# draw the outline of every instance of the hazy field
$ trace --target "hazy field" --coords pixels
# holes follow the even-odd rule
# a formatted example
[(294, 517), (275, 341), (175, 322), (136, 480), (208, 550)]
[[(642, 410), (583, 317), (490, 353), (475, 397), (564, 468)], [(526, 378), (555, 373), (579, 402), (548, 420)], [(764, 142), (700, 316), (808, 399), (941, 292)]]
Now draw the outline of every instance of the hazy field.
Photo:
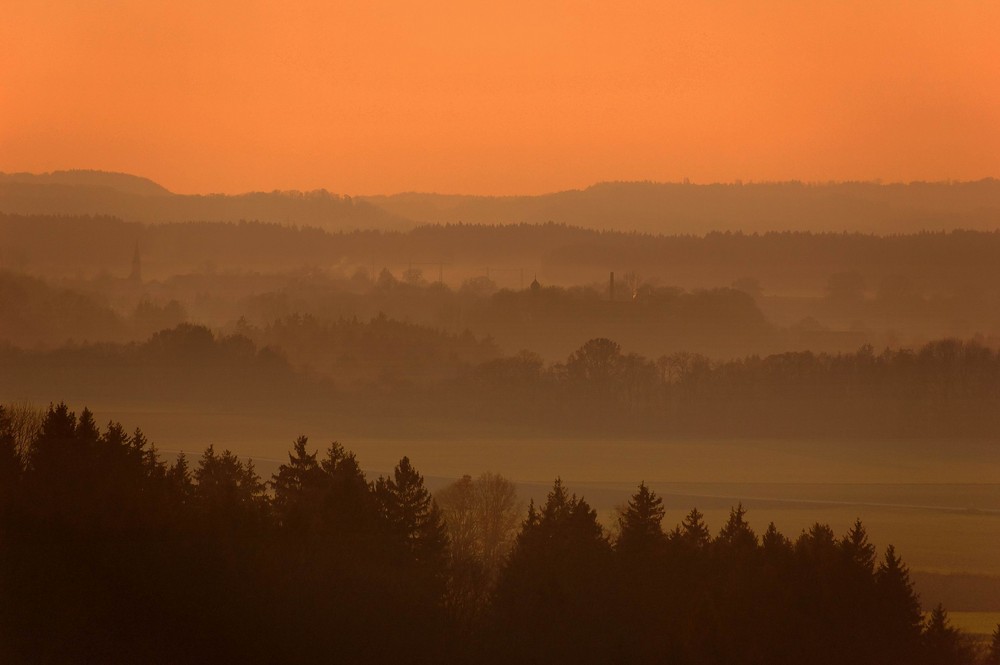
[(722, 526), (731, 506), (742, 501), (752, 526), (761, 533), (771, 520), (791, 539), (817, 521), (828, 523), (840, 535), (860, 517), (880, 550), (892, 542), (916, 574), (972, 573), (971, 579), (935, 578), (935, 585), (955, 593), (935, 594), (971, 609), (1000, 611), (1000, 594), (994, 604), (983, 596), (981, 575), (1000, 579), (1000, 449), (994, 442), (894, 441), (684, 440), (527, 439), (421, 435), (410, 438), (367, 438), (357, 425), (323, 413), (289, 419), (233, 413), (169, 412), (95, 405), (99, 422), (115, 419), (130, 427), (140, 426), (165, 454), (183, 450), (195, 457), (210, 443), (253, 458), (265, 478), (283, 461), (294, 437), (305, 433), (316, 447), (324, 448), (334, 439), (354, 451), (371, 478), (391, 470), (401, 456), (408, 455), (433, 489), (465, 474), (495, 471), (517, 481), (523, 499), (543, 500), (555, 476), (561, 476), (571, 490), (585, 496), (612, 528), (615, 507), (624, 503), (641, 479), (663, 496), (667, 512), (665, 527), (672, 528), (695, 505), (704, 513), (713, 532)]
[[(286, 415), (175, 410), (89, 403), (99, 422), (118, 420), (128, 427), (140, 426), (162, 450), (199, 452), (209, 443), (258, 460), (282, 460), (295, 437), (305, 433), (318, 448), (335, 439), (356, 452), (364, 467), (376, 471), (390, 469), (402, 455), (408, 455), (425, 475), (451, 477), (491, 470), (521, 481), (550, 482), (557, 474), (568, 481), (634, 484), (644, 479), (648, 482), (862, 484), (992, 484), (1000, 482), (1000, 442), (923, 440), (871, 441), (756, 439), (680, 439), (662, 440), (611, 438), (556, 437), (538, 438), (505, 433), (489, 436), (423, 428), (418, 422), (389, 426), (394, 417), (389, 413), (370, 422), (331, 412), (311, 412)], [(927, 505), (960, 509), (975, 508), (1000, 510), (1000, 501), (986, 489), (987, 505), (970, 505), (945, 501), (955, 495), (949, 490), (942, 490)], [(372, 436), (371, 431), (406, 431), (406, 435)], [(906, 505), (924, 505), (924, 499), (916, 497)], [(895, 503), (875, 497), (865, 500), (874, 503)], [(81, 409), (84, 405), (71, 403), (71, 408)]]
[(1000, 612), (950, 612), (949, 616), (952, 625), (966, 632), (976, 635), (991, 635), (995, 630), (1000, 621)]

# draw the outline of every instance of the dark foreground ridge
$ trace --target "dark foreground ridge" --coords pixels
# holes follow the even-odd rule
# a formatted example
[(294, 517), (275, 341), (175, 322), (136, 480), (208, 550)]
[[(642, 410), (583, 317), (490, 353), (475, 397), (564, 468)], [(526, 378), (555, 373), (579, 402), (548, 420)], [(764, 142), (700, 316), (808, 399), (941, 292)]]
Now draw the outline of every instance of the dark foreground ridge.
[(667, 663), (998, 663), (1000, 628), (991, 645), (977, 645), (949, 626), (942, 607), (924, 621), (905, 566), (890, 545), (879, 558), (860, 521), (841, 538), (819, 523), (791, 542), (771, 525), (758, 537), (738, 505), (715, 538), (695, 509), (671, 532), (662, 531), (663, 502), (642, 483), (621, 513), (615, 539), (605, 534), (589, 504), (556, 481), (544, 504), (520, 512), (510, 482), (492, 474), (460, 480), (433, 498), (405, 456), (391, 475), (368, 482), (353, 455), (334, 442), (321, 458), (302, 436), (269, 483), (259, 478), (252, 463), (209, 447), (195, 465), (182, 456), (167, 465), (144, 436), (111, 422), (102, 432), (88, 410), (77, 416), (60, 403), (34, 422), (20, 409), (0, 409), (0, 662), (200, 663), (392, 662)]

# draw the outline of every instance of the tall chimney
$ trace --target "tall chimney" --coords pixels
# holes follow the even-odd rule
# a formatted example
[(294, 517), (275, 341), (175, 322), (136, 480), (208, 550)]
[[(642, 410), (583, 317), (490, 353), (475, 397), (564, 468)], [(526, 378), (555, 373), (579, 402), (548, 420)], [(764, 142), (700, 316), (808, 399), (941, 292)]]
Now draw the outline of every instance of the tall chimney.
[(609, 298), (612, 302), (615, 300), (615, 285), (614, 274), (613, 270), (610, 274), (609, 289)]

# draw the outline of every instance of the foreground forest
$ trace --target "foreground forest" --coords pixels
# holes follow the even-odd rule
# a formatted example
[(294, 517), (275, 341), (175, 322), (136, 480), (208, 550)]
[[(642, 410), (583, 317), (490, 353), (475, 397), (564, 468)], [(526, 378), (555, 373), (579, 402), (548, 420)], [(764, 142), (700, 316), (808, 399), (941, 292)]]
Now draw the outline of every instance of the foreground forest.
[(989, 644), (976, 643), (949, 626), (946, 610), (939, 605), (924, 618), (906, 567), (891, 545), (878, 554), (860, 521), (840, 537), (819, 522), (791, 541), (771, 525), (758, 536), (739, 505), (714, 537), (696, 508), (665, 531), (662, 501), (642, 483), (621, 512), (614, 535), (604, 532), (589, 504), (556, 481), (543, 504), (523, 507), (509, 481), (493, 474), (465, 478), (431, 496), (417, 470), (403, 457), (392, 474), (368, 481), (353, 454), (335, 442), (321, 455), (300, 436), (285, 463), (265, 482), (251, 463), (209, 447), (195, 464), (182, 456), (168, 464), (139, 430), (129, 434), (113, 422), (102, 430), (88, 410), (78, 416), (59, 403), (33, 421), (24, 410), (0, 410), (0, 657), (9, 662), (451, 662), (886, 663), (942, 665), (1000, 662), (1000, 626)]

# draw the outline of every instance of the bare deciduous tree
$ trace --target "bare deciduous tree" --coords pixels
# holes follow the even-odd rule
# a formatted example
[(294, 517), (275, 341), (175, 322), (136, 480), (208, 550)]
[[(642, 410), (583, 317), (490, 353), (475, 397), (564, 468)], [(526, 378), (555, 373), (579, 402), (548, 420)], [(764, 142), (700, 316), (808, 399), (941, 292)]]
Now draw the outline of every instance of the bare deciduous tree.
[(22, 460), (26, 460), (32, 443), (41, 427), (45, 417), (45, 410), (24, 401), (4, 404), (3, 407), (9, 419), (12, 433), (14, 438), (16, 452)]

